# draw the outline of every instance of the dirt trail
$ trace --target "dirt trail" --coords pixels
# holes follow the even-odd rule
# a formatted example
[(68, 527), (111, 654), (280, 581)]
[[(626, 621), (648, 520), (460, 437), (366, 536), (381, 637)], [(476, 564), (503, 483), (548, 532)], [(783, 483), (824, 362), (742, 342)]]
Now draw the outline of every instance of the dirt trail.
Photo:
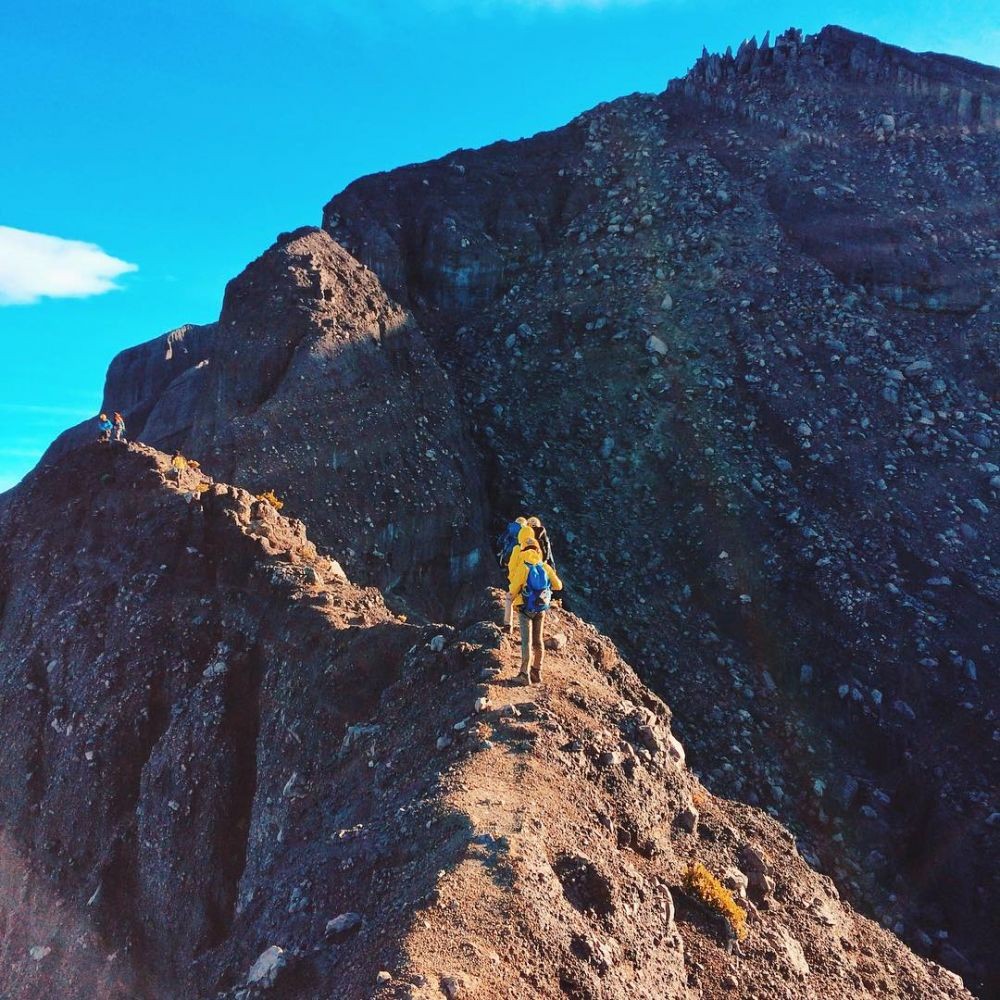
[[(669, 709), (638, 682), (607, 640), (572, 615), (553, 610), (547, 631), (566, 645), (548, 653), (541, 687), (518, 684), (519, 643), (496, 635), (493, 665), (481, 670), (473, 695), (489, 699), (485, 710), (464, 722), (446, 753), (455, 755), (441, 776), (441, 807), (461, 822), (455, 834), (466, 842), (455, 865), (439, 873), (432, 904), (416, 915), (404, 939), (401, 966), (393, 972), (390, 995), (411, 998), (565, 996), (580, 998), (749, 997), (921, 997), (961, 995), (956, 977), (911, 955), (897, 940), (841, 902), (831, 881), (807, 868), (785, 830), (754, 809), (712, 798), (685, 768), (669, 731)], [(749, 910), (749, 934), (742, 947), (733, 947), (725, 924), (680, 888), (687, 863), (698, 860), (719, 876), (738, 875), (738, 862), (748, 848), (764, 860), (776, 883), (773, 894), (741, 904)], [(692, 807), (696, 817), (689, 832), (682, 817)]]

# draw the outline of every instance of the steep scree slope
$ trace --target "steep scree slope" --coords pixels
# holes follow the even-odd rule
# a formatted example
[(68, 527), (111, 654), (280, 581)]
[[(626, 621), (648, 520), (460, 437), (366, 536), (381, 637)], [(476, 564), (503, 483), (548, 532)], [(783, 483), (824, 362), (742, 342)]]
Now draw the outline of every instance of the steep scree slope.
[(556, 528), (558, 554), (576, 582), (574, 604), (623, 645), (644, 676), (669, 695), (695, 766), (714, 789), (760, 804), (786, 819), (846, 891), (919, 947), (972, 977), (996, 977), (998, 871), (997, 598), (998, 409), (1000, 221), (999, 71), (936, 55), (913, 55), (837, 27), (804, 39), (797, 31), (717, 57), (708, 55), (661, 96), (635, 96), (596, 108), (556, 131), (358, 180), (326, 207), (323, 225), (412, 308), (474, 416), (478, 442), (488, 457), (491, 500), (499, 513), (530, 507)]
[[(666, 706), (646, 689), (608, 641), (570, 615), (556, 611), (545, 689), (511, 688), (513, 650), (501, 637), (496, 595), (461, 629), (408, 625), (388, 611), (376, 591), (358, 589), (307, 540), (303, 527), (247, 493), (186, 470), (174, 481), (166, 454), (94, 443), (41, 470), (0, 502), (0, 723), (8, 745), (0, 763), (1, 993), (12, 1000), (311, 998), (703, 997), (968, 998), (956, 976), (911, 954), (895, 937), (842, 903), (831, 881), (805, 865), (785, 830), (753, 808), (713, 799), (686, 770)], [(730, 884), (748, 912), (747, 939), (736, 949), (725, 928), (682, 884), (682, 871), (696, 859)]]

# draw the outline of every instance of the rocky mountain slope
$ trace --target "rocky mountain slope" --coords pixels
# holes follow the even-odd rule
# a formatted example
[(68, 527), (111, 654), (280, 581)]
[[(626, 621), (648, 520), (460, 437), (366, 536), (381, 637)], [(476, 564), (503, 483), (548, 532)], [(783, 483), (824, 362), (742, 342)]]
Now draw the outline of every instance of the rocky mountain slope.
[[(652, 687), (669, 700), (692, 767), (712, 790), (761, 807), (791, 826), (803, 853), (857, 906), (988, 993), (1000, 984), (996, 955), (998, 875), (997, 552), (1000, 211), (1000, 71), (947, 56), (908, 53), (836, 27), (805, 38), (796, 31), (701, 60), (661, 95), (634, 96), (593, 109), (557, 131), (359, 180), (326, 206), (322, 229), (287, 234), (230, 285), (218, 324), (183, 328), (124, 354), (110, 367), (105, 406), (125, 410), (133, 434), (162, 448), (182, 447), (215, 475), (280, 493), (357, 580), (385, 588), (399, 609), (459, 620), (489, 579), (485, 545), (502, 518), (529, 508), (550, 524), (572, 607), (610, 635)], [(92, 435), (88, 426), (63, 435), (45, 465)]]
[[(336, 562), (316, 550), (302, 528), (247, 492), (189, 470), (174, 475), (167, 456), (145, 447), (90, 444), (37, 472), (0, 502), (0, 719), (8, 747), (0, 762), (3, 893), (0, 897), (0, 992), (10, 998), (59, 998), (445, 997), (968, 997), (957, 976), (910, 953), (895, 936), (855, 913), (832, 884), (798, 857), (792, 837), (762, 812), (711, 796), (687, 770), (666, 706), (642, 684), (608, 640), (568, 613), (556, 611), (544, 689), (512, 688), (514, 650), (501, 636), (496, 592), (456, 627), (412, 624), (388, 609), (376, 591), (351, 585)], [(742, 944), (684, 880), (693, 860), (724, 879), (748, 916)]]
[(359, 180), (326, 206), (324, 226), (413, 309), (459, 388), (488, 461), (494, 510), (536, 508), (563, 533), (559, 550), (577, 584), (578, 606), (620, 643), (658, 690), (668, 693), (696, 766), (713, 788), (765, 806), (788, 821), (848, 893), (917, 945), (973, 976), (995, 976), (997, 818), (997, 552), (1000, 203), (1000, 135), (996, 127), (998, 71), (945, 57), (915, 56), (837, 28), (703, 59), (663, 95), (634, 97), (597, 108), (557, 132)]
[[(389, 300), (376, 278), (319, 229), (302, 229), (286, 235), (228, 285), (219, 322), (210, 326), (181, 328), (118, 356), (109, 370), (105, 394), (125, 416), (131, 435), (159, 446), (196, 456), (218, 477), (244, 482), (259, 491), (273, 488), (315, 526), (316, 539), (342, 553), (345, 566), (360, 580), (405, 594), (416, 591), (424, 609), (443, 614), (464, 586), (485, 583), (484, 551), (486, 506), (477, 457), (466, 434), (451, 385), (409, 314)], [(49, 450), (49, 459), (93, 437), (92, 426), (85, 424), (66, 432)]]

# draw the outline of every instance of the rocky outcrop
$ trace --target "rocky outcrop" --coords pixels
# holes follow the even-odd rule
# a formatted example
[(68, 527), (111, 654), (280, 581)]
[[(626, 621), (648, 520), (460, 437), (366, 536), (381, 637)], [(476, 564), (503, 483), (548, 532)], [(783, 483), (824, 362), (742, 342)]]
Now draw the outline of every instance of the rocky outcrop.
[[(208, 327), (186, 328), (121, 354), (110, 367), (105, 407), (123, 411), (131, 437), (199, 459), (208, 471), (259, 490), (277, 489), (291, 511), (309, 518), (317, 539), (334, 551), (356, 578), (396, 592), (429, 611), (450, 612), (466, 587), (485, 580), (485, 512), (479, 464), (450, 385), (411, 317), (386, 296), (377, 279), (319, 229), (303, 229), (286, 235), (228, 285), (219, 322)], [(95, 433), (86, 424), (54, 444), (43, 465)]]
[[(310, 851), (312, 844), (282, 831), (296, 798), (285, 787), (286, 747), (310, 756), (341, 737), (348, 722), (375, 702), (414, 636), (386, 610), (378, 593), (349, 586), (337, 564), (318, 554), (298, 523), (279, 517), (267, 503), (188, 471), (175, 480), (164, 455), (133, 447), (89, 445), (30, 478), (3, 503), (0, 606), (0, 723), (9, 747), (0, 767), (2, 827), (30, 891), (4, 897), (4, 996), (170, 996), (210, 996), (217, 953), (234, 934), (257, 938), (268, 920), (251, 901), (270, 880), (277, 853)], [(70, 992), (80, 975), (104, 969), (101, 990)], [(304, 759), (295, 765), (305, 780), (311, 776)]]
[[(947, 56), (917, 55), (842, 28), (830, 27), (810, 37), (792, 28), (771, 42), (744, 41), (735, 56), (704, 53), (686, 77), (670, 82), (663, 107), (679, 122), (704, 107), (745, 120), (769, 147), (762, 166), (768, 175), (767, 202), (790, 240), (848, 285), (859, 284), (898, 306), (968, 315), (983, 305), (998, 281), (994, 246), (1000, 214), (992, 190), (997, 172), (997, 128), (1000, 121), (1000, 73), (995, 69)], [(514, 287), (520, 275), (542, 264), (545, 253), (602, 192), (593, 168), (603, 149), (585, 132), (596, 113), (522, 143), (459, 151), (434, 165), (421, 165), (357, 180), (326, 206), (323, 226), (371, 268), (400, 300), (461, 313)], [(634, 160), (634, 184), (655, 167), (659, 145)], [(616, 224), (626, 232), (640, 223), (641, 214)], [(837, 154), (813, 166), (824, 149)], [(670, 143), (667, 129), (657, 140)]]
[[(746, 40), (735, 54), (704, 54), (684, 78), (672, 82), (667, 92), (769, 128), (785, 141), (783, 155), (771, 159), (767, 199), (790, 239), (848, 284), (860, 284), (897, 305), (924, 310), (971, 313), (983, 305), (998, 281), (989, 245), (1000, 223), (996, 201), (987, 194), (996, 168), (996, 134), (1000, 124), (1000, 71), (945, 55), (912, 53), (836, 26), (809, 37), (792, 28), (777, 38), (773, 46)], [(946, 182), (942, 164), (955, 160), (956, 137), (961, 159), (975, 164), (966, 176), (974, 190)], [(817, 174), (810, 164), (824, 148), (837, 153)], [(886, 155), (885, 145), (895, 146), (894, 155)]]
[[(418, 165), (357, 180), (324, 209), (323, 228), (377, 273), (393, 297), (406, 304), (463, 314), (489, 303), (512, 287), (521, 273), (530, 272), (559, 238), (568, 221), (599, 193), (577, 168), (585, 134), (583, 128), (574, 125), (536, 137), (529, 143), (500, 142), (480, 150), (460, 150), (432, 166)], [(406, 226), (396, 226), (395, 219), (406, 217)]]
[[(5, 890), (0, 896), (0, 992), (13, 1000), (58, 996), (63, 1000), (166, 1000), (341, 997), (473, 998), (691, 996), (721, 989), (731, 996), (967, 999), (958, 978), (910, 953), (894, 936), (850, 910), (829, 880), (809, 869), (786, 832), (761, 812), (712, 797), (686, 769), (667, 707), (643, 686), (609, 641), (571, 615), (553, 611), (557, 634), (542, 690), (511, 689), (513, 649), (500, 637), (498, 600), (490, 594), (460, 627), (413, 625), (389, 611), (376, 591), (357, 588), (307, 538), (304, 527), (246, 491), (170, 465), (168, 456), (144, 447), (90, 444), (37, 472), (0, 502), (0, 726), (8, 744), (0, 763), (0, 856)], [(728, 896), (704, 894), (684, 875), (696, 863), (731, 886)]]
[[(199, 326), (188, 324), (147, 342), (125, 350), (113, 359), (107, 374), (103, 396), (102, 410), (109, 413), (121, 412), (131, 433), (140, 429), (166, 447), (174, 440), (180, 441), (189, 422), (189, 414), (198, 396), (197, 390), (208, 363), (215, 325)], [(41, 460), (44, 464), (96, 439), (95, 420), (89, 420), (70, 428), (55, 440)], [(170, 420), (164, 422), (162, 415), (152, 426), (149, 422), (150, 414), (169, 390), (176, 399), (177, 405)], [(179, 386), (186, 386), (182, 392), (176, 392)]]
[(706, 50), (685, 77), (671, 82), (670, 89), (701, 98), (708, 89), (724, 87), (730, 82), (775, 83), (791, 87), (803, 84), (803, 76), (822, 76), (840, 83), (846, 80), (872, 87), (889, 87), (918, 102), (922, 113), (931, 112), (954, 124), (993, 130), (1000, 128), (1000, 70), (936, 52), (918, 54), (838, 26), (827, 26), (815, 35), (803, 37), (801, 31), (791, 28), (770, 44), (768, 32), (759, 46), (755, 37), (741, 43), (734, 57), (731, 48), (723, 54), (709, 54)]

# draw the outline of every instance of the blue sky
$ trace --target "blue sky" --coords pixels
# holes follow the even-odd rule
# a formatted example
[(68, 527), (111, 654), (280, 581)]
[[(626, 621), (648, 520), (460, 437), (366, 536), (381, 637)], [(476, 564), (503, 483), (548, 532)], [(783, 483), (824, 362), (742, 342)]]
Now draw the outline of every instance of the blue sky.
[(0, 490), (18, 481), (59, 430), (92, 413), (100, 401), (104, 372), (116, 351), (184, 323), (215, 319), (225, 284), (283, 230), (319, 222), (323, 202), (359, 175), (561, 125), (595, 103), (633, 91), (659, 91), (701, 53), (794, 25), (811, 32), (832, 21), (917, 50), (935, 49), (995, 64), (1000, 62), (1000, 24), (992, 0), (826, 3), (773, 1), (763, 14), (737, 0), (550, 0), (130, 0), (37, 0), (7, 7), (0, 36), (5, 95), (0, 110), (0, 389)]

